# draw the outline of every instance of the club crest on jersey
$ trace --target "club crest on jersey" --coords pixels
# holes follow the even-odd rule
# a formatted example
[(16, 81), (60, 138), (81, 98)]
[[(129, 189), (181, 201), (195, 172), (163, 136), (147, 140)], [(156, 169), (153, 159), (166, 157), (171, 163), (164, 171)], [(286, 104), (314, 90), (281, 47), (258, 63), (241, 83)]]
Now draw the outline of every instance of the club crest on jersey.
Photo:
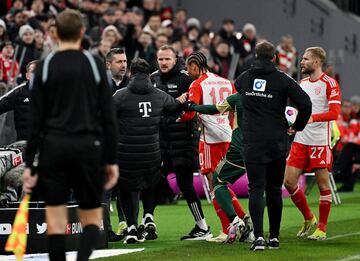
[(253, 90), (255, 91), (264, 92), (266, 87), (266, 80), (260, 79), (255, 79), (253, 85)]
[(321, 93), (321, 87), (316, 87), (315, 90), (315, 94), (318, 95)]

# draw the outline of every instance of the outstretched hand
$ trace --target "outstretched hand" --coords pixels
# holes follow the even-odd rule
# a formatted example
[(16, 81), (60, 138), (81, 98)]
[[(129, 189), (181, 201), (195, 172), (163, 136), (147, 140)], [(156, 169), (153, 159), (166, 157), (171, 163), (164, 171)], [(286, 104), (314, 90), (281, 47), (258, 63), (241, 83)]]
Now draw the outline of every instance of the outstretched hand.
[(187, 101), (188, 93), (186, 93), (188, 92), (184, 93), (180, 96), (175, 99), (177, 100), (181, 103), (183, 104), (184, 103)]

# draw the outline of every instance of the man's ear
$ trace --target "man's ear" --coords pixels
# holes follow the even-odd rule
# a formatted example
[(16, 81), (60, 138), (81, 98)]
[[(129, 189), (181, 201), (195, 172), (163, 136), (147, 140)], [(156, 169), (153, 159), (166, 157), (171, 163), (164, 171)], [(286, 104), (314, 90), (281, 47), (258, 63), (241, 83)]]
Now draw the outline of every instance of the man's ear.
[(274, 54), (273, 58), (271, 60), (272, 62), (276, 62), (276, 54)]

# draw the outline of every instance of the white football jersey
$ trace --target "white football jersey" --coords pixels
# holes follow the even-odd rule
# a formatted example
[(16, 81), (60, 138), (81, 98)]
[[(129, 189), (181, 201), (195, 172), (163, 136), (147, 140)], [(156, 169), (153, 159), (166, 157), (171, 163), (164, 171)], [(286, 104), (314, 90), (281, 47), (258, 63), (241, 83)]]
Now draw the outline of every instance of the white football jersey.
[[(194, 100), (201, 101), (200, 104), (209, 105), (214, 105), (224, 100), (235, 92), (234, 87), (230, 81), (212, 73), (206, 73), (198, 79), (194, 81), (190, 87), (189, 94), (189, 100), (193, 101)], [(199, 138), (207, 143), (214, 143), (231, 142), (232, 129), (231, 128), (229, 118), (229, 113), (227, 112), (223, 114), (209, 115), (199, 113), (199, 119), (202, 126), (202, 136)], [(202, 97), (196, 97), (194, 96), (201, 96)]]
[[(337, 104), (341, 104), (341, 98), (339, 85), (336, 80), (323, 73), (321, 77), (316, 81), (311, 81), (309, 77), (305, 78), (301, 80), (300, 85), (304, 91), (308, 94), (311, 100), (312, 104), (312, 115), (317, 114), (325, 113), (329, 111), (329, 104), (335, 103)], [(322, 146), (331, 144), (331, 122), (327, 121), (325, 122), (318, 122), (308, 123), (303, 131), (296, 133), (294, 141), (302, 144), (307, 145)]]

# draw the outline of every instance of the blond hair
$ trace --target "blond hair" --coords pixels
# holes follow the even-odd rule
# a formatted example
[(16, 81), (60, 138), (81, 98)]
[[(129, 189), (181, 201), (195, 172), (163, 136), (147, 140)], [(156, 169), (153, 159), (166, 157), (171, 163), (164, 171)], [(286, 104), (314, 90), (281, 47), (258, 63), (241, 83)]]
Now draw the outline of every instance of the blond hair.
[(325, 50), (321, 47), (310, 47), (306, 49), (305, 52), (310, 52), (312, 56), (314, 56), (320, 60), (322, 64), (324, 64), (326, 60), (326, 54)]

